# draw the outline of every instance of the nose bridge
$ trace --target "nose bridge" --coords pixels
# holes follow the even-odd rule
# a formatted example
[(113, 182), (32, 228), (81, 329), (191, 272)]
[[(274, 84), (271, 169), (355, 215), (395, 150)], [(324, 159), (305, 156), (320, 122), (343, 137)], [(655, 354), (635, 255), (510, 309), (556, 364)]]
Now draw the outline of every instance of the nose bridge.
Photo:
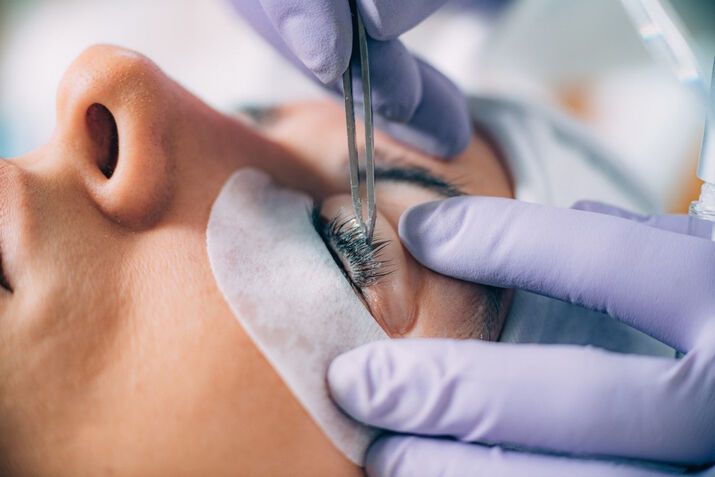
[(133, 227), (145, 225), (159, 215), (156, 209), (162, 205), (161, 197), (167, 197), (169, 158), (166, 149), (170, 126), (171, 83), (152, 62), (142, 55), (119, 48), (106, 46), (95, 46), (82, 53), (67, 71), (59, 86), (57, 102), (57, 127), (54, 139), (58, 150), (66, 151), (58, 155), (62, 166), (78, 172), (91, 197), (106, 216), (125, 225)]

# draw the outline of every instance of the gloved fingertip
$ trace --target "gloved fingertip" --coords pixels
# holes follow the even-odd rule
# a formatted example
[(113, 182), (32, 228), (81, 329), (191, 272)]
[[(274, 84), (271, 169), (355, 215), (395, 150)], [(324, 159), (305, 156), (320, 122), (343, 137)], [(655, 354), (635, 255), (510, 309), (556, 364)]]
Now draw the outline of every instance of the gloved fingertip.
[(353, 42), (352, 35), (352, 24), (348, 2), (335, 2), (325, 1), (305, 2), (301, 0), (260, 0), (261, 6), (285, 44), (304, 66), (314, 74), (316, 78), (324, 84), (330, 84), (338, 80), (347, 68), (350, 60)]
[(429, 255), (430, 250), (434, 247), (436, 241), (440, 241), (440, 227), (435, 227), (434, 218), (438, 213), (444, 201), (432, 201), (408, 208), (399, 219), (398, 230), (399, 235), (403, 243), (414, 256), (421, 261), (426, 259)]
[(399, 141), (418, 149), (437, 159), (448, 159), (456, 156), (465, 150), (472, 139), (473, 127), (466, 99), (456, 85), (440, 72), (420, 60), (415, 60), (419, 70), (421, 100), (414, 113), (406, 123), (400, 123), (385, 121), (378, 115), (375, 122), (386, 132)]
[(370, 70), (373, 106), (378, 115), (387, 120), (402, 123), (411, 119), (422, 100), (422, 79), (417, 61), (400, 41), (376, 41), (371, 39), (368, 43), (371, 63), (376, 66)]
[(336, 403), (348, 414), (358, 420), (374, 426), (375, 420), (386, 401), (391, 405), (394, 396), (390, 391), (394, 365), (389, 347), (391, 340), (383, 340), (367, 344), (341, 355), (334, 359), (328, 369), (327, 376), (328, 385), (332, 396)]
[[(417, 115), (424, 115), (426, 120), (432, 117), (432, 121), (439, 125), (434, 132), (438, 140), (431, 150), (432, 154), (439, 158), (449, 159), (455, 157), (466, 149), (472, 139), (474, 132), (472, 120), (465, 97), (456, 85), (440, 72), (427, 63), (418, 62), (421, 72), (423, 87), (423, 101), (413, 119), (418, 122)], [(429, 148), (424, 149), (429, 152)]]
[(296, 43), (290, 43), (293, 51), (300, 60), (315, 76), (323, 85), (328, 85), (340, 81), (349, 64), (350, 50), (348, 46), (341, 44), (337, 44), (333, 49), (322, 51), (317, 53), (312, 49), (312, 45), (296, 45)]
[(333, 359), (328, 368), (327, 375), (327, 381), (331, 395), (336, 402), (342, 406), (348, 398), (354, 395), (354, 391), (360, 376), (356, 371), (359, 367), (360, 360), (355, 358), (354, 349)]
[(414, 108), (408, 108), (402, 104), (388, 103), (384, 103), (379, 105), (376, 109), (377, 113), (384, 118), (390, 121), (403, 121), (407, 120), (414, 111)]
[(397, 477), (403, 475), (410, 475), (405, 473), (407, 450), (410, 440), (415, 438), (389, 435), (377, 439), (368, 449), (365, 459), (365, 468), (366, 472), (369, 477)]

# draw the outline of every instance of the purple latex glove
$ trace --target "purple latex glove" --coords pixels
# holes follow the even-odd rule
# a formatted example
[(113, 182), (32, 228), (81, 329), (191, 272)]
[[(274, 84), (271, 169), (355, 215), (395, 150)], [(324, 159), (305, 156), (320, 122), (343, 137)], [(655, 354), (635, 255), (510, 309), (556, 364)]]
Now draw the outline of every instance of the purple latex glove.
[[(369, 37), (368, 41), (371, 69), (371, 81), (376, 125), (398, 140), (437, 157), (452, 157), (465, 149), (471, 137), (472, 129), (465, 98), (453, 83), (432, 67), (411, 55), (396, 37), (412, 28), (444, 4), (447, 0), (357, 0)], [(236, 9), (260, 35), (303, 72), (335, 92), (342, 94), (342, 75), (347, 68), (351, 57), (353, 32), (348, 0), (230, 0)], [(361, 94), (356, 94), (356, 103), (361, 103)], [(359, 65), (355, 74), (359, 85)]]
[[(499, 198), (462, 197), (425, 204), (408, 210), (400, 220), (400, 236), (415, 258), (436, 271), (466, 280), (509, 288), (522, 288), (606, 312), (688, 354), (679, 360), (614, 353), (588, 347), (556, 345), (531, 345), (448, 340), (396, 340), (370, 344), (337, 357), (327, 375), (334, 398), (351, 415), (367, 424), (410, 435), (387, 435), (372, 445), (366, 458), (369, 476), (452, 476), (477, 475), (530, 476), (660, 476), (664, 470), (632, 464), (627, 458), (686, 466), (708, 465), (715, 462), (715, 250), (710, 222), (698, 222), (695, 236), (688, 236), (688, 217), (644, 217), (597, 203), (579, 202), (575, 210), (554, 208)], [(565, 454), (569, 457), (486, 447), (484, 443)], [(599, 456), (606, 459), (584, 459), (575, 455)], [(715, 475), (713, 467), (700, 474)], [(429, 436), (452, 436), (453, 441)]]

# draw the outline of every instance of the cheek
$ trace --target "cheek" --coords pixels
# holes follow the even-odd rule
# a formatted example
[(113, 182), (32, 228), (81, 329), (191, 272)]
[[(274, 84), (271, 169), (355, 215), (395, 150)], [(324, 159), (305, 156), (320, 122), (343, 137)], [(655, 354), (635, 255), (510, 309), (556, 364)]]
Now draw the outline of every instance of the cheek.
[(18, 265), (22, 271), (21, 280), (13, 296), (16, 320), (14, 325), (18, 334), (27, 344), (26, 352), (36, 364), (36, 375), (64, 377), (57, 384), (63, 386), (75, 383), (81, 387), (110, 360), (117, 333), (127, 318), (120, 313), (122, 289), (127, 284), (117, 275), (122, 263), (128, 259), (127, 249), (122, 246), (122, 235), (109, 225), (77, 194), (58, 194), (35, 194), (28, 208), (33, 210), (20, 238), (22, 253), (18, 254)]

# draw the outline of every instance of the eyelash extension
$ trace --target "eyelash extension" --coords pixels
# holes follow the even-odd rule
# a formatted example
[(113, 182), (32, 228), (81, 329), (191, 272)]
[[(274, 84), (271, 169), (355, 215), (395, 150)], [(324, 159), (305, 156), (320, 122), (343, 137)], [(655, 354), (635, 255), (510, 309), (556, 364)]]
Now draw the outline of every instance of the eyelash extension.
[(355, 220), (351, 218), (345, 218), (338, 215), (329, 220), (321, 216), (321, 203), (317, 203), (312, 207), (311, 218), (313, 225), (336, 262), (352, 285), (361, 292), (365, 288), (373, 286), (378, 283), (380, 279), (392, 272), (388, 267), (389, 263), (380, 259), (380, 255), (389, 242), (375, 239), (368, 241), (366, 236)]

